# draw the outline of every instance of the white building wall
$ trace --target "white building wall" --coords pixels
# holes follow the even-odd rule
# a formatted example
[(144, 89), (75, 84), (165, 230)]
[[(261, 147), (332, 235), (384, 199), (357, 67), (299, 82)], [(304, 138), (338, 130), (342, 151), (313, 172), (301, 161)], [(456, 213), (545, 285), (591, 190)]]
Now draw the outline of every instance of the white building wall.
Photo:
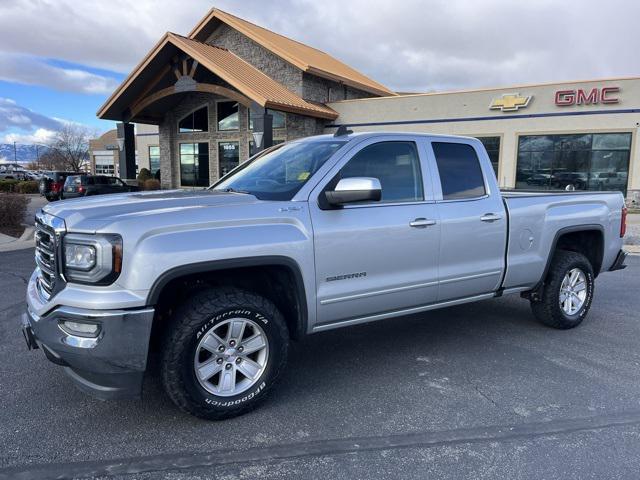
[[(393, 131), (424, 132), (473, 136), (501, 136), (499, 182), (502, 187), (515, 187), (518, 140), (519, 135), (560, 134), (564, 133), (625, 132), (632, 133), (632, 141), (629, 173), (628, 198), (640, 203), (640, 150), (637, 145), (640, 122), (640, 78), (626, 79), (612, 79), (465, 91), (424, 94), (342, 101), (328, 104), (341, 115), (334, 123), (338, 125), (346, 124), (355, 131)], [(559, 106), (555, 104), (556, 91), (581, 89), (589, 93), (593, 88), (617, 87), (620, 91), (609, 96), (620, 99), (617, 103)], [(492, 101), (512, 92), (524, 97), (531, 96), (528, 106), (511, 112), (490, 109)], [(328, 132), (335, 130), (327, 127)]]
[(149, 158), (149, 146), (159, 146), (159, 139), (158, 126), (154, 125), (136, 124), (136, 129), (135, 133), (136, 137), (136, 148), (138, 167), (138, 171), (143, 168), (150, 169)]

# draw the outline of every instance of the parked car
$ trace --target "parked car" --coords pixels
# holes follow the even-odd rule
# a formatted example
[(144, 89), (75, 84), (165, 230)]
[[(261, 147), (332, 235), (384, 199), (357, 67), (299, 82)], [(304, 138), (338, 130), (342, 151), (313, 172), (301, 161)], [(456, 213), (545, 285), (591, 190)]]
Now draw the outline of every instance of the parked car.
[(553, 175), (552, 180), (552, 185), (557, 188), (561, 189), (578, 190), (586, 190), (587, 186), (587, 179), (588, 175), (586, 173), (578, 172), (560, 172)]
[(593, 190), (624, 190), (627, 185), (627, 175), (619, 172), (594, 172), (589, 179), (589, 188)]
[(101, 175), (71, 175), (66, 178), (61, 196), (64, 199), (68, 199), (87, 196), (116, 193), (130, 192), (139, 190), (137, 186), (131, 186), (127, 184), (119, 178)]
[(43, 196), (50, 202), (60, 200), (63, 187), (67, 177), (71, 175), (77, 175), (77, 172), (53, 171), (44, 171), (39, 181), (39, 193)]
[(525, 180), (528, 185), (550, 186), (552, 175), (550, 174), (533, 174)]
[(621, 192), (500, 192), (489, 157), (479, 139), (395, 133), (351, 133), (339, 130), (337, 134), (307, 138), (280, 145), (241, 164), (207, 190), (126, 193), (84, 202), (63, 202), (45, 206), (37, 216), (36, 269), (29, 280), (22, 328), (29, 348), (42, 348), (49, 359), (62, 366), (81, 389), (103, 399), (140, 395), (150, 347), (160, 352), (159, 368), (166, 393), (182, 410), (209, 420), (237, 416), (255, 407), (273, 387), (285, 366), (290, 340), (308, 334), (512, 294), (529, 299), (535, 318), (552, 328), (567, 329), (580, 325), (594, 300), (595, 278), (602, 273), (623, 268), (626, 254), (621, 250), (627, 212)]

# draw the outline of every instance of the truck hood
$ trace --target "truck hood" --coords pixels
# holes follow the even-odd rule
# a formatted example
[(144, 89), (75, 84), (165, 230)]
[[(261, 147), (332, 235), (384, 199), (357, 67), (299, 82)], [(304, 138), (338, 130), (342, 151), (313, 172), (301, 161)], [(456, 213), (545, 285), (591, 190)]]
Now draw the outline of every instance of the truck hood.
[(116, 222), (127, 221), (138, 221), (153, 215), (155, 219), (164, 216), (178, 218), (192, 215), (195, 210), (220, 208), (261, 203), (256, 197), (246, 194), (208, 190), (171, 190), (166, 191), (140, 192), (104, 195), (50, 203), (44, 207), (42, 211), (63, 219), (68, 230), (90, 233), (94, 233)]

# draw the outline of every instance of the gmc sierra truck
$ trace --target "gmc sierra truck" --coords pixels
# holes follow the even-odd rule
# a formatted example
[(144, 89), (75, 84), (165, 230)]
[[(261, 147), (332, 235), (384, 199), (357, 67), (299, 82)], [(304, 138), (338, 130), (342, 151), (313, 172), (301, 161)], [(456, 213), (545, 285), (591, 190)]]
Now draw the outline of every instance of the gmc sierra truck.
[(238, 166), (208, 189), (125, 193), (47, 204), (36, 216), (36, 268), (29, 281), (22, 327), (29, 348), (40, 348), (52, 362), (62, 366), (80, 388), (104, 400), (140, 394), (149, 351), (158, 352), (161, 379), (168, 395), (181, 410), (208, 419), (223, 419), (244, 413), (264, 399), (285, 366), (290, 340), (307, 334), (512, 294), (529, 299), (535, 318), (552, 328), (569, 329), (582, 323), (594, 298), (595, 279), (601, 273), (624, 268), (625, 207), (620, 192), (500, 192), (487, 152), (477, 139), (404, 133), (353, 133), (341, 128), (337, 133), (298, 140), (268, 149)]

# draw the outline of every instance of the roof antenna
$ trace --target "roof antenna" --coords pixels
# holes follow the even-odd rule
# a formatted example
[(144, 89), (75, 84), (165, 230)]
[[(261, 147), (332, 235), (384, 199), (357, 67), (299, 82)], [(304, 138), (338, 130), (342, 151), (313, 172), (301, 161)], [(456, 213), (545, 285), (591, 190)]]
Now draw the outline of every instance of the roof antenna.
[(347, 125), (340, 125), (334, 135), (334, 137), (339, 137), (351, 134), (354, 131), (347, 129)]

